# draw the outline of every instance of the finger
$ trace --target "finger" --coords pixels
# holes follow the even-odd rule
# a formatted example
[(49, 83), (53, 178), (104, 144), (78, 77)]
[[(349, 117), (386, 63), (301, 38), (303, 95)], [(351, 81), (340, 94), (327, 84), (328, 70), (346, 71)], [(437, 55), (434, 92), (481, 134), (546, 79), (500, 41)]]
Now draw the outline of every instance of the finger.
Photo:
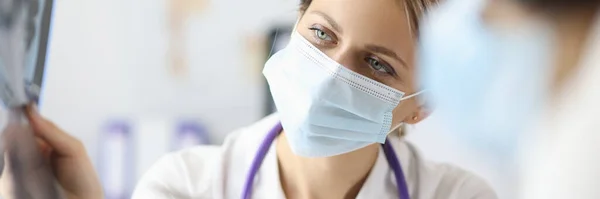
[(34, 106), (31, 105), (27, 107), (27, 116), (30, 122), (32, 128), (36, 136), (40, 138), (46, 142), (58, 155), (65, 156), (74, 156), (84, 151), (83, 146), (80, 141), (70, 135), (66, 133), (51, 122), (42, 117)]
[(49, 159), (50, 156), (52, 152), (52, 149), (50, 145), (46, 143), (43, 139), (39, 138), (36, 137), (36, 141), (41, 154), (45, 157), (43, 158)]

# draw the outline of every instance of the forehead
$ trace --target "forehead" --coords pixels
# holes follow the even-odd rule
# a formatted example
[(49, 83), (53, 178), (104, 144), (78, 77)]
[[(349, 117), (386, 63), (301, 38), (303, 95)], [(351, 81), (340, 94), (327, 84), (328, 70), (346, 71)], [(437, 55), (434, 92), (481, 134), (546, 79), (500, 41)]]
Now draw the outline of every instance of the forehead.
[[(361, 20), (359, 22), (375, 20), (381, 22), (386, 22), (390, 24), (394, 22), (404, 23), (407, 21), (404, 6), (405, 0), (312, 0), (309, 10), (314, 10), (327, 11), (326, 14), (335, 15), (346, 19)], [(385, 23), (376, 23), (380, 25)]]
[(309, 23), (326, 22), (317, 14), (313, 14), (316, 12), (321, 12), (329, 16), (338, 23), (342, 30), (341, 37), (346, 40), (358, 45), (365, 44), (372, 44), (381, 45), (404, 54), (402, 51), (406, 51), (407, 45), (412, 45), (413, 39), (407, 12), (404, 4), (404, 0), (313, 0), (305, 13), (301, 23)]

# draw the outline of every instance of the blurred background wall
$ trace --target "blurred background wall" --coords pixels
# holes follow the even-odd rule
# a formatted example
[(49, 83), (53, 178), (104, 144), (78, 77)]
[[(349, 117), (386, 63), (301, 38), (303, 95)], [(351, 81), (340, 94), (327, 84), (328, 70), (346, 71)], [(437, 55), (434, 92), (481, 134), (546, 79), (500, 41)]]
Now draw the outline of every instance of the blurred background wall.
[(256, 0), (252, 1), (230, 0), (207, 1), (201, 0), (56, 0), (53, 25), (41, 104), (42, 113), (84, 142), (92, 158), (100, 170), (111, 166), (105, 164), (117, 164), (117, 160), (103, 154), (109, 152), (103, 144), (106, 128), (114, 123), (124, 123), (129, 124), (133, 142), (126, 142), (135, 153), (127, 159), (134, 159), (133, 178), (137, 179), (156, 159), (173, 148), (174, 131), (180, 121), (192, 121), (204, 127), (212, 144), (220, 144), (228, 132), (258, 120), (265, 115), (265, 85), (261, 73), (262, 65), (268, 53), (266, 37), (270, 29), (280, 24), (294, 23), (297, 2), (293, 0)]
[[(56, 0), (53, 25), (41, 104), (42, 113), (72, 134), (83, 141), (105, 184), (111, 184), (111, 189), (128, 191), (149, 166), (162, 155), (179, 147), (176, 143), (184, 126), (192, 126), (188, 130), (206, 133), (205, 142), (212, 144), (220, 144), (229, 132), (258, 120), (265, 115), (268, 107), (265, 82), (261, 74), (262, 66), (270, 50), (269, 37), (275, 27), (292, 25), (295, 21), (298, 0), (220, 0), (216, 1), (204, 0)], [(408, 137), (432, 160), (451, 162), (472, 170), (485, 177), (502, 193), (505, 188), (501, 177), (496, 170), (497, 163), (484, 154), (478, 154), (442, 128), (433, 119), (415, 127)], [(111, 136), (115, 129), (125, 132), (127, 136)], [(132, 168), (120, 168), (125, 164)], [(128, 181), (119, 182), (122, 177)]]

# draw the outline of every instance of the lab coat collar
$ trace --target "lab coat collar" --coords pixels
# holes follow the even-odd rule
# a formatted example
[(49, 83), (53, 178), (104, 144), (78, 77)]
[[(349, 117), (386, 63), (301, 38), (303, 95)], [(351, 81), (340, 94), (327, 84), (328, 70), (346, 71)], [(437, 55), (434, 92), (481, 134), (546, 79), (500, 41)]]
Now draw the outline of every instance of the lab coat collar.
[[(394, 174), (389, 165), (385, 156), (384, 152), (381, 147), (376, 161), (357, 197), (358, 199), (385, 198), (398, 198), (399, 193), (396, 187), (397, 182), (394, 177)], [(257, 174), (255, 182), (254, 198), (276, 199), (285, 198), (283, 190), (281, 186), (279, 172), (278, 163), (274, 144), (272, 144), (265, 158), (261, 168)], [(388, 138), (394, 149), (397, 155), (405, 175), (411, 197), (414, 198), (411, 193), (415, 193), (415, 183), (417, 178), (416, 173), (416, 167), (411, 160), (411, 148), (399, 137), (391, 134)], [(264, 129), (261, 129), (261, 132), (265, 132), (263, 136), (275, 125), (279, 122), (279, 118), (275, 115), (267, 117), (265, 123), (270, 125), (263, 125)]]
[(398, 193), (397, 192), (396, 184), (393, 172), (392, 172), (388, 163), (385, 156), (384, 151), (380, 148), (375, 164), (366, 180), (357, 197), (357, 199), (383, 198), (390, 197), (390, 193), (396, 193), (393, 198), (397, 198)]
[(266, 155), (262, 165), (256, 177), (260, 180), (255, 184), (255, 198), (274, 199), (279, 199), (286, 198), (280, 183), (279, 170), (278, 162), (276, 152), (276, 145), (273, 143), (270, 147), (269, 151)]

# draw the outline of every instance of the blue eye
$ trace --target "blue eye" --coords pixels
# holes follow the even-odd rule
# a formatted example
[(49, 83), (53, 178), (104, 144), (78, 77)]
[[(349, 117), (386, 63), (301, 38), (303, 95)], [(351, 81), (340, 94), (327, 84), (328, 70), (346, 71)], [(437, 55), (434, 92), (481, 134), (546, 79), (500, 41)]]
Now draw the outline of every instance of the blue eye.
[(392, 73), (387, 65), (376, 59), (368, 57), (366, 61), (367, 61), (371, 68), (378, 72), (386, 73), (391, 74), (393, 74)]
[(324, 31), (319, 29), (314, 28), (313, 30), (316, 37), (322, 40), (330, 41), (334, 40)]

